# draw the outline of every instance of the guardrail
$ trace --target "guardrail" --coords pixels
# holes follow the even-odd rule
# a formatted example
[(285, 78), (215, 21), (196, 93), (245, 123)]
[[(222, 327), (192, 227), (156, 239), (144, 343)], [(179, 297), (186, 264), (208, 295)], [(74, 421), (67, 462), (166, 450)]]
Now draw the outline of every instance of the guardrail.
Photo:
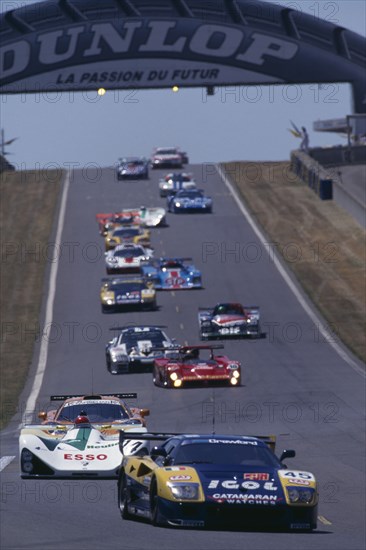
[(327, 148), (323, 148), (319, 147), (313, 148), (308, 152), (310, 156), (324, 167), (355, 164), (366, 164), (366, 145), (354, 145), (350, 146), (342, 146)]
[(306, 184), (317, 193), (321, 200), (333, 200), (355, 218), (361, 226), (366, 227), (366, 206), (362, 201), (349, 191), (340, 178), (331, 167), (326, 168), (306, 153), (297, 150), (291, 152), (291, 170)]
[(318, 195), (321, 200), (333, 200), (333, 181), (328, 172), (322, 165), (306, 153), (299, 151), (291, 151), (291, 170)]

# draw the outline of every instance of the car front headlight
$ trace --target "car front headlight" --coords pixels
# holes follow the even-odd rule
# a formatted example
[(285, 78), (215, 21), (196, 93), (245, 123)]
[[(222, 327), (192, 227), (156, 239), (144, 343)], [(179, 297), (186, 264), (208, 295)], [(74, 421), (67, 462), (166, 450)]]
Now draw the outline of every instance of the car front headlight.
[(128, 362), (128, 357), (126, 354), (120, 353), (112, 353), (111, 356), (112, 362)]
[(310, 504), (313, 500), (315, 494), (313, 489), (297, 487), (287, 487), (287, 492), (289, 500), (291, 504)]
[(199, 497), (199, 483), (178, 483), (168, 482), (168, 485), (173, 495), (176, 499), (183, 500), (197, 500)]

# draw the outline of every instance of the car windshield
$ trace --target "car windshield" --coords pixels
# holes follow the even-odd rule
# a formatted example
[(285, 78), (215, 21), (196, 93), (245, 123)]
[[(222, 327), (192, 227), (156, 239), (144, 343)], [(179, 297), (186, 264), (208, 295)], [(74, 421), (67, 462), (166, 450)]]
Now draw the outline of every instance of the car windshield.
[(124, 224), (129, 224), (133, 222), (134, 221), (134, 217), (132, 216), (124, 216), (118, 215), (113, 217), (112, 217), (110, 221), (113, 223)]
[(279, 467), (279, 462), (276, 456), (270, 451), (268, 447), (260, 445), (256, 442), (249, 442), (241, 439), (225, 440), (221, 440), (214, 437), (205, 441), (185, 441), (180, 445), (174, 458), (174, 464), (182, 464), (199, 462), (203, 463), (206, 462), (214, 464), (229, 465), (238, 465), (250, 467), (267, 468)]
[(135, 332), (130, 332), (126, 334), (123, 334), (122, 339), (122, 343), (126, 344), (127, 348), (130, 349), (137, 346), (139, 342), (151, 342), (151, 347), (163, 347), (164, 342), (166, 340), (162, 331), (155, 330), (151, 331)]
[(171, 261), (169, 262), (162, 262), (161, 264), (161, 268), (164, 269), (176, 269), (180, 268), (180, 269), (184, 267), (182, 263), (181, 262)]
[(188, 348), (184, 348), (179, 350), (179, 360), (184, 363), (189, 362), (197, 363), (202, 363), (210, 365), (217, 365), (216, 361), (212, 358), (212, 350), (210, 349)]
[(160, 148), (156, 150), (156, 154), (160, 155), (177, 154), (177, 152), (176, 148)]
[(87, 416), (90, 422), (109, 422), (127, 419), (129, 415), (126, 409), (122, 407), (119, 403), (105, 402), (101, 401), (97, 403), (79, 402), (77, 403), (65, 404), (61, 409), (55, 420), (60, 421), (73, 421), (81, 414)]
[(142, 248), (140, 247), (135, 247), (131, 248), (115, 250), (113, 255), (116, 257), (120, 257), (124, 258), (133, 257), (144, 256), (144, 252)]
[(213, 313), (215, 315), (223, 314), (240, 315), (244, 315), (243, 307), (239, 304), (222, 304), (217, 306), (216, 306)]
[(187, 175), (183, 174), (173, 174), (167, 181), (179, 183), (183, 182), (187, 182), (191, 181), (191, 177)]
[(139, 235), (139, 229), (137, 228), (118, 228), (113, 231), (113, 237), (131, 237)]
[(191, 198), (189, 199), (201, 198), (203, 197), (203, 193), (200, 191), (192, 190), (188, 190), (186, 191), (179, 191), (176, 196), (176, 198)]

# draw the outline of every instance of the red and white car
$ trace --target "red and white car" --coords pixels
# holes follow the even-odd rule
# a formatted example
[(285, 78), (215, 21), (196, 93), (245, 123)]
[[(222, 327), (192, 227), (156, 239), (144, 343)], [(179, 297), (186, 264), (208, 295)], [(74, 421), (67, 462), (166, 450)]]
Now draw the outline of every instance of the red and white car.
[(153, 374), (153, 381), (156, 386), (171, 388), (180, 388), (187, 385), (196, 384), (218, 383), (232, 386), (240, 386), (241, 380), (241, 365), (239, 361), (230, 359), (224, 355), (215, 355), (214, 350), (219, 349), (223, 349), (223, 345), (200, 345), (198, 346), (182, 346), (170, 349), (166, 356), (155, 359)]
[(153, 169), (160, 168), (182, 168), (183, 164), (187, 163), (188, 159), (186, 153), (181, 152), (178, 147), (159, 147), (155, 148), (151, 157), (151, 166)]

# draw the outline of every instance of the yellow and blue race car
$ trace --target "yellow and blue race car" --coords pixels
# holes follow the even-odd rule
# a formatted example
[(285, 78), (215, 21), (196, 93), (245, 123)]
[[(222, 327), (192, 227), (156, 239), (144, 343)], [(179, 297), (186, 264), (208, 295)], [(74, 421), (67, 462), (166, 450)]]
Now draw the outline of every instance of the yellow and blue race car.
[(149, 247), (150, 245), (151, 232), (147, 229), (136, 225), (135, 226), (129, 225), (117, 225), (111, 229), (107, 231), (105, 238), (105, 247), (106, 251), (114, 249), (117, 245), (127, 243), (131, 243)]
[(101, 308), (103, 313), (114, 311), (124, 308), (142, 308), (152, 310), (157, 309), (156, 298), (156, 292), (153, 283), (137, 275), (121, 275), (116, 277), (102, 279), (102, 286), (100, 292)]
[(163, 443), (152, 448), (148, 456), (123, 457), (118, 482), (118, 500), (120, 512), (123, 519), (138, 517), (149, 519), (154, 525), (167, 525), (179, 527), (228, 527), (252, 529), (267, 527), (277, 529), (310, 531), (317, 527), (318, 490), (314, 475), (306, 471), (288, 468), (283, 462), (285, 458), (295, 457), (295, 451), (285, 450), (279, 459), (274, 453), (275, 437), (232, 435), (144, 434), (120, 433), (121, 450), (126, 439), (155, 440)]

